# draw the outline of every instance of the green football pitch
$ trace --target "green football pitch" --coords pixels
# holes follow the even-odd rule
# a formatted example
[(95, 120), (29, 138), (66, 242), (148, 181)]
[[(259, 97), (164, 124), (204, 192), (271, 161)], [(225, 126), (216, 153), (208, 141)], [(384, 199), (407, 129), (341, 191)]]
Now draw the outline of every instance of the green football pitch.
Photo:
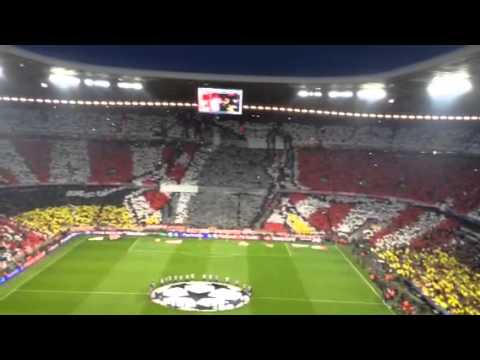
[(394, 314), (381, 299), (378, 291), (350, 256), (348, 247), (329, 246), (326, 251), (294, 247), (284, 243), (274, 243), (273, 249), (262, 242), (249, 242), (249, 246), (240, 246), (238, 241), (226, 240), (185, 240), (180, 244), (168, 244), (165, 238), (158, 242), (156, 237), (125, 237), (116, 241), (89, 241), (89, 236), (79, 236), (9, 282), (0, 286), (0, 314), (189, 314), (183, 311), (166, 308), (151, 302), (148, 295), (150, 283), (167, 276), (195, 274), (197, 280), (204, 274), (218, 275), (221, 280), (226, 277), (254, 287), (251, 301), (242, 308), (217, 313), (222, 315), (237, 314)]

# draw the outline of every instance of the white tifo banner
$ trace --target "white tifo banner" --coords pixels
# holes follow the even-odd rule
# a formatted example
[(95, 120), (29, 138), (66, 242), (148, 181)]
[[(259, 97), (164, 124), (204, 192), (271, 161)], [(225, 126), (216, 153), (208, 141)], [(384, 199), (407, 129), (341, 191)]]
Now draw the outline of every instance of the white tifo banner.
[(160, 192), (171, 193), (179, 192), (188, 193), (198, 193), (199, 191), (199, 187), (195, 185), (187, 185), (167, 184), (161, 184), (160, 187)]

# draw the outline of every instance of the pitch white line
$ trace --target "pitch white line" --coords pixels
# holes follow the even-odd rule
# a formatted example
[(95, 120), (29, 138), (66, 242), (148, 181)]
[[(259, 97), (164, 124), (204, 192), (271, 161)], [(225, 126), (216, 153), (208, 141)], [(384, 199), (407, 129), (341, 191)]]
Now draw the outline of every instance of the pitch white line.
[(344, 254), (335, 244), (335, 247), (337, 250), (342, 256), (350, 265), (361, 278), (367, 285), (377, 297), (381, 300), (383, 300), (376, 290), (372, 285), (349, 259)]
[(378, 302), (374, 302), (352, 301), (335, 300), (325, 299), (309, 299), (289, 298), (267, 297), (263, 297), (255, 298), (255, 297), (252, 299), (265, 300), (286, 301), (312, 302), (323, 303), (328, 303), (349, 304), (374, 305), (378, 306), (383, 304)]
[(286, 243), (284, 243), (285, 246), (290, 257), (292, 256), (291, 252), (289, 248), (289, 245)]
[(147, 292), (143, 293), (139, 292), (120, 292), (98, 291), (87, 291), (65, 290), (37, 290), (33, 289), (29, 290), (30, 289), (20, 290), (17, 290), (17, 292), (26, 293), (49, 293), (68, 294), (77, 295), (81, 294), (90, 295), (130, 295), (139, 296), (137, 295), (147, 296), (148, 294)]
[[(66, 294), (77, 295), (81, 294), (90, 295), (114, 295), (123, 296), (127, 295), (136, 296), (148, 296), (148, 293), (136, 292), (105, 291), (86, 291), (64, 290), (44, 290), (27, 289), (23, 290), (19, 290), (16, 292), (25, 293), (49, 293)], [(351, 304), (372, 305), (382, 305), (381, 303), (375, 302), (352, 301), (348, 301), (325, 299), (311, 299), (291, 298), (269, 297), (261, 297), (255, 298), (253, 299), (263, 300), (286, 301), (310, 302), (327, 303)]]
[[(84, 240), (80, 240), (77, 244), (73, 245), (57, 258), (55, 259), (47, 265), (41, 270), (32, 274), (31, 276), (27, 276), (30, 274), (27, 268), (27, 273), (22, 274), (24, 275), (28, 275), (23, 278), (17, 279), (19, 280), (17, 284), (17, 286), (14, 286), (11, 291), (7, 292), (4, 296), (0, 298), (0, 301), (3, 301), (16, 291), (18, 291), (19, 287), (23, 285), (37, 276), (50, 267), (65, 256), (67, 254), (84, 242)], [(33, 268), (29, 269), (33, 271)], [(46, 258), (43, 259), (46, 260)], [(49, 256), (48, 254), (47, 257)]]
[(127, 251), (127, 252), (131, 252), (132, 250), (135, 246), (137, 242), (140, 238), (141, 237), (137, 237), (137, 238), (130, 246)]
[(340, 250), (336, 244), (335, 247), (337, 250), (342, 256), (350, 265), (355, 271), (374, 293), (382, 302), (388, 309), (392, 314), (395, 314), (391, 308), (387, 305), (382, 297), (376, 290), (373, 286), (364, 276), (358, 269), (343, 252), (341, 249)]

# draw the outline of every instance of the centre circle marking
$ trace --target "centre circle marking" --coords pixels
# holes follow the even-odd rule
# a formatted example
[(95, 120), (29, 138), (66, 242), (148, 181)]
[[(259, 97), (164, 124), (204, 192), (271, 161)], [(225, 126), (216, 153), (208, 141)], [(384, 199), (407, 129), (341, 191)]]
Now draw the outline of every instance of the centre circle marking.
[(251, 292), (231, 284), (214, 281), (180, 281), (161, 286), (153, 290), (150, 294), (151, 301), (156, 304), (171, 308), (184, 311), (203, 312), (216, 312), (236, 309), (244, 306), (249, 303), (251, 296)]

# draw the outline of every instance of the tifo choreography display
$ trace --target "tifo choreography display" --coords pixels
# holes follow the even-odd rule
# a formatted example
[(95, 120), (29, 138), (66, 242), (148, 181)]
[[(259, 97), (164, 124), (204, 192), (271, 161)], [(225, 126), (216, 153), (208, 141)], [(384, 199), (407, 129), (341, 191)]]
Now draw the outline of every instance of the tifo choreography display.
[[(187, 314), (223, 312), (227, 314), (435, 314), (480, 315), (480, 124), (466, 99), (460, 112), (443, 108), (446, 115), (418, 119), (416, 113), (425, 113), (421, 105), (412, 105), (410, 113), (388, 118), (374, 114), (402, 112), (406, 105), (400, 96), (362, 108), (363, 95), (371, 88), (356, 83), (342, 90), (332, 84), (310, 89), (300, 88), (288, 102), (260, 105), (266, 84), (188, 80), (143, 79), (146, 84), (122, 82), (117, 91), (135, 91), (129, 101), (105, 87), (111, 99), (99, 100), (91, 84), (105, 84), (78, 69), (46, 69), (32, 58), (28, 70), (37, 77), (51, 71), (54, 78), (41, 80), (44, 85), (0, 95), (0, 215), (0, 314)], [(4, 74), (17, 74), (22, 56), (6, 50)], [(57, 100), (68, 85), (74, 83), (78, 77), (78, 100)], [(305, 102), (325, 101), (322, 113), (308, 111)], [(156, 102), (156, 89), (160, 86), (172, 98)], [(270, 99), (281, 99), (285, 90), (279, 83)], [(376, 88), (376, 96), (394, 87)], [(48, 95), (47, 89), (60, 95)]]

